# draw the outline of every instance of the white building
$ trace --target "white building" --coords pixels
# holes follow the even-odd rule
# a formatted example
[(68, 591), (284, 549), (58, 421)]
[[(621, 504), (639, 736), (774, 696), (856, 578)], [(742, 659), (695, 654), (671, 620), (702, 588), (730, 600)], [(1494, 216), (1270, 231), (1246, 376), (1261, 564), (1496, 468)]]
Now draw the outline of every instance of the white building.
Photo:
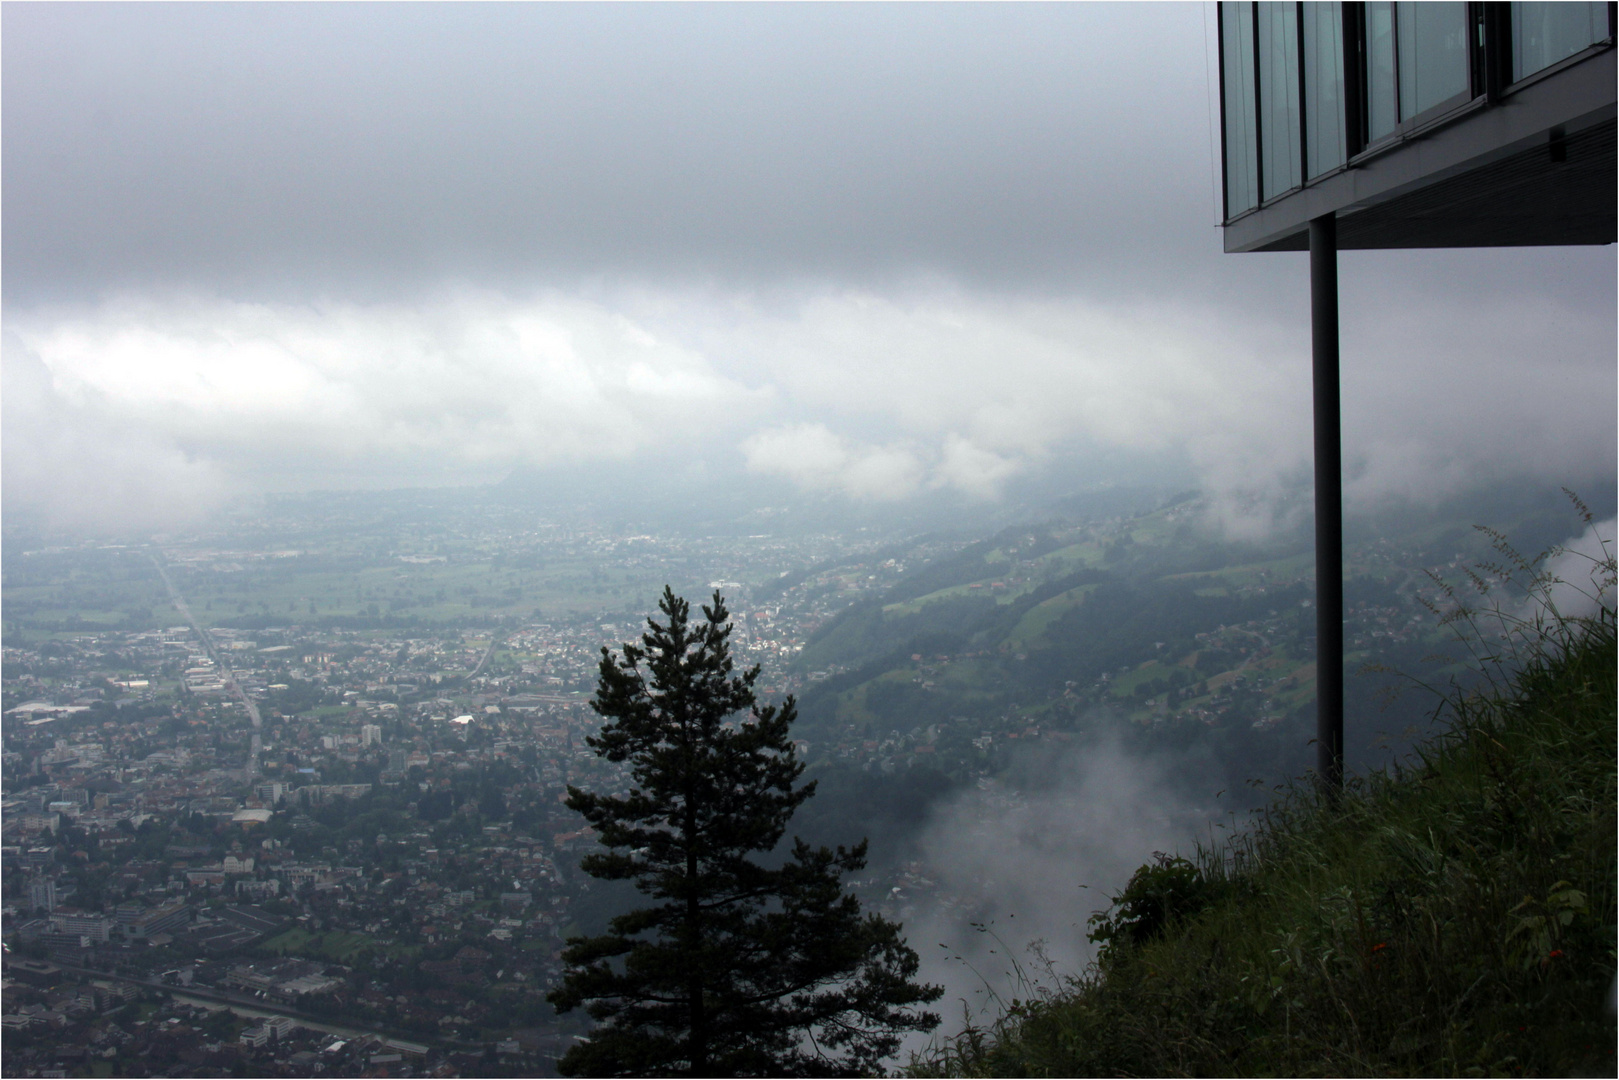
[(99, 914), (64, 909), (52, 912), (50, 920), (53, 930), (59, 933), (72, 934), (87, 938), (94, 942), (103, 943), (109, 940), (110, 924), (108, 919)]
[(57, 890), (55, 881), (47, 877), (42, 877), (29, 882), (29, 906), (34, 909), (44, 909), (48, 911), (54, 909), (57, 903)]

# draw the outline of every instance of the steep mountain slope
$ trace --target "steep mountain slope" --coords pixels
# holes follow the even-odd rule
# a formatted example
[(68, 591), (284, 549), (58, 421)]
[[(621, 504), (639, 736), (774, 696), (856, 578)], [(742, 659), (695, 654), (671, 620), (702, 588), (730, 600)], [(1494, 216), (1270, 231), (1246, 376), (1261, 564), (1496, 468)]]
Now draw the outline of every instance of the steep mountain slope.
[(912, 1065), (918, 1075), (1610, 1075), (1614, 1073), (1616, 652), (1613, 613), (1588, 621), (1553, 624), (1518, 675), (1491, 692), (1450, 698), (1445, 729), (1406, 768), (1368, 776), (1337, 801), (1300, 789), (1271, 809), (1261, 827), (1226, 852), (1148, 863), (1092, 926), (1103, 951), (1093, 968), (1029, 1002), (1011, 1002), (996, 1024), (970, 1031)]

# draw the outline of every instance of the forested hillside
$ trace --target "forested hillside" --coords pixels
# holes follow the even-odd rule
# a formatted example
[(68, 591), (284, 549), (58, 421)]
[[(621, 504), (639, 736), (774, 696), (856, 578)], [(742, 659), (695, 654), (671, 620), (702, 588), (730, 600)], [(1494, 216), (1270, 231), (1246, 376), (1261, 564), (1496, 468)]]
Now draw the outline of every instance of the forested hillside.
[[(799, 817), (804, 830), (830, 838), (849, 828), (872, 833), (878, 851), (902, 851), (907, 825), (925, 818), (925, 800), (1002, 771), (1024, 750), (1044, 744), (1113, 740), (1142, 755), (1157, 755), (1190, 798), (1261, 788), (1248, 801), (1310, 767), (1315, 692), (1313, 574), (1307, 533), (1285, 532), (1263, 543), (1232, 543), (1208, 531), (1198, 500), (1184, 495), (1147, 514), (1012, 528), (925, 563), (878, 596), (843, 610), (813, 634), (794, 666), (812, 681), (800, 700), (799, 736), (808, 742), (813, 773), (847, 797), (815, 800)], [(1447, 640), (1426, 606), (1440, 594), (1429, 567), (1450, 574), (1488, 550), (1484, 540), (1461, 523), (1364, 529), (1348, 549), (1346, 678), (1351, 771), (1384, 763), (1428, 728), (1434, 708), (1431, 695), (1411, 691), (1415, 680), (1441, 681), (1462, 669), (1442, 656)], [(1514, 527), (1568, 534), (1566, 509), (1553, 525), (1519, 519)], [(859, 779), (838, 779), (861, 759)]]

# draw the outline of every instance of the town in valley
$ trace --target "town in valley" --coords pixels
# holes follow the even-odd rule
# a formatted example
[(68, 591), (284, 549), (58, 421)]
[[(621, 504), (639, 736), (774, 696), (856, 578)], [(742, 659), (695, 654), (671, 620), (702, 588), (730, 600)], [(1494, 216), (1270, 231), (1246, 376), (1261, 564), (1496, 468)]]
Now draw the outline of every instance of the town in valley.
[[(401, 495), (273, 500), (210, 532), (125, 543), (6, 540), (4, 664), (4, 1056), (8, 1075), (351, 1075), (546, 1074), (587, 1022), (549, 1006), (564, 942), (632, 906), (635, 899), (579, 872), (594, 835), (564, 803), (568, 787), (615, 792), (630, 781), (587, 744), (600, 721), (589, 705), (603, 650), (637, 639), (664, 583), (694, 601), (725, 596), (739, 663), (758, 666), (761, 701), (798, 700), (797, 752), (821, 787), (797, 821), (816, 843), (873, 842), (868, 877), (849, 883), (869, 906), (900, 919), (953, 917), (960, 926), (997, 916), (995, 883), (942, 873), (915, 839), (939, 799), (976, 791), (983, 816), (1017, 808), (1019, 764), (1107, 737), (1143, 748), (1202, 746), (1202, 764), (1173, 783), (1237, 788), (1257, 760), (1283, 779), (1305, 759), (1313, 697), (1310, 559), (1296, 538), (1265, 546), (1209, 546), (1195, 494), (1144, 497), (1140, 505), (969, 534), (764, 529), (767, 512), (716, 531), (556, 520), (497, 501), (420, 505)], [(1350, 665), (1412, 666), (1440, 637), (1431, 609), (1445, 597), (1426, 567), (1456, 567), (1471, 550), (1467, 531), (1438, 526), (1361, 539), (1351, 555)], [(1231, 776), (1206, 775), (1210, 754)]]

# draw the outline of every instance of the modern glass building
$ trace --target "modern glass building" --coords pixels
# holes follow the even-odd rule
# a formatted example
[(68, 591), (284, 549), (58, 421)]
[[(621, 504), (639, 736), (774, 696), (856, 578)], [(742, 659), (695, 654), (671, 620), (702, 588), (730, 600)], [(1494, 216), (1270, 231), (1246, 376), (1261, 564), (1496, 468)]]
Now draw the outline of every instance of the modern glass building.
[(1219, 3), (1224, 246), (1227, 252), (1309, 251), (1311, 268), (1317, 585), (1318, 774), (1331, 790), (1342, 783), (1342, 526), (1337, 249), (1607, 244), (1617, 240), (1615, 5), (1607, 3), (1463, 3), (1437, 2)]
[(1614, 4), (1602, 3), (1220, 3), (1219, 7), (1226, 251), (1304, 250), (1311, 218), (1335, 214), (1340, 248), (1445, 247), (1613, 243), (1616, 229)]

